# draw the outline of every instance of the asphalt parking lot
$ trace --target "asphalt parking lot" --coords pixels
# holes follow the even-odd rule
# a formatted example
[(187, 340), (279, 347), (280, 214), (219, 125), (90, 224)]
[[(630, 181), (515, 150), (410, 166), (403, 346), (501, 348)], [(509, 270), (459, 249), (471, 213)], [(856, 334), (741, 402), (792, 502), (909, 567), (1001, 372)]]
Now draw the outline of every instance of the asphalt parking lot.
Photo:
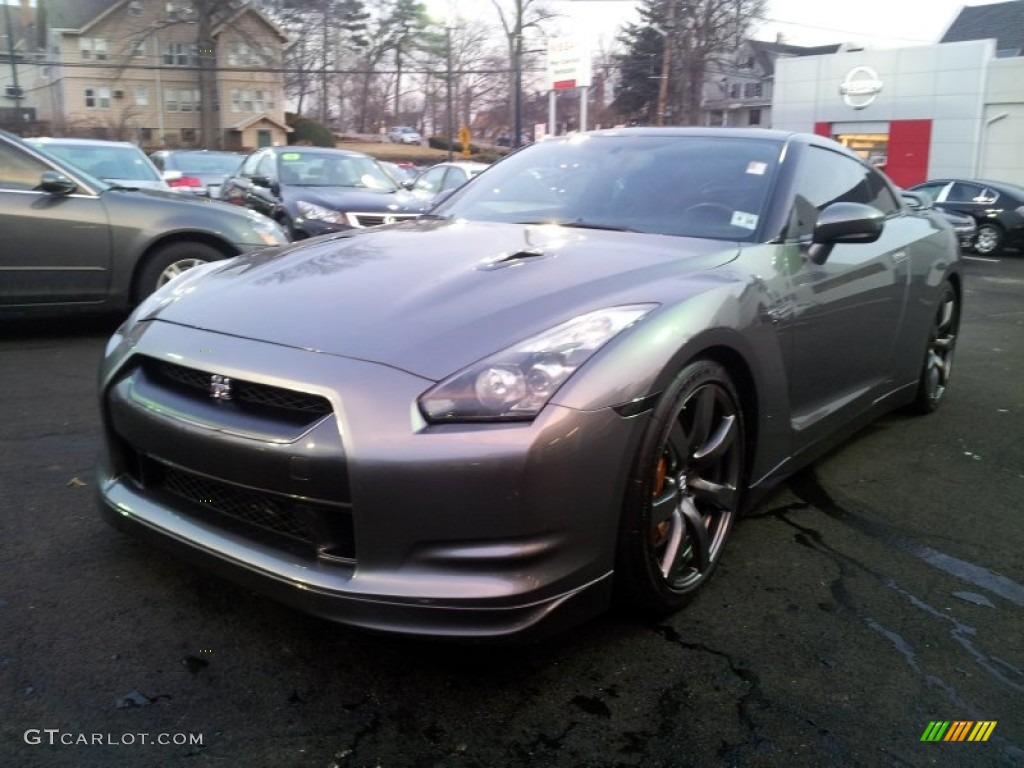
[[(1007, 766), (1024, 760), (1024, 256), (971, 261), (954, 379), (942, 410), (928, 418), (889, 415), (795, 478), (738, 526), (719, 574), (695, 605), (659, 624), (646, 624), (612, 613), (543, 645), (514, 649), (451, 645), (374, 636), (309, 618), (208, 575), (112, 530), (94, 513), (92, 476), (98, 437), (95, 374), (101, 350), (119, 318), (4, 323), (0, 328), (0, 706), (0, 765), (9, 766), (632, 766)], [(931, 721), (995, 721), (986, 742), (921, 742)]]

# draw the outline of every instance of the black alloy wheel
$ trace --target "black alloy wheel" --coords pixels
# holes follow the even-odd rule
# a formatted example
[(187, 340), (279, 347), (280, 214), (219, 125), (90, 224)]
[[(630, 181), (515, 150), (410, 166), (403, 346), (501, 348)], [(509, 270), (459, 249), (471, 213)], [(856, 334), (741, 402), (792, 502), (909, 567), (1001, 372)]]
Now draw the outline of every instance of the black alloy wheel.
[(710, 576), (721, 556), (740, 507), (745, 453), (744, 417), (736, 390), (725, 368), (711, 360), (699, 360), (686, 366), (658, 404), (638, 455), (625, 502), (616, 573), (618, 593), (624, 604), (659, 613), (674, 611), (686, 604)]
[(919, 413), (930, 413), (938, 408), (945, 394), (950, 378), (960, 319), (960, 305), (958, 296), (952, 285), (947, 281), (943, 286), (932, 324), (929, 331), (929, 336), (914, 406)]

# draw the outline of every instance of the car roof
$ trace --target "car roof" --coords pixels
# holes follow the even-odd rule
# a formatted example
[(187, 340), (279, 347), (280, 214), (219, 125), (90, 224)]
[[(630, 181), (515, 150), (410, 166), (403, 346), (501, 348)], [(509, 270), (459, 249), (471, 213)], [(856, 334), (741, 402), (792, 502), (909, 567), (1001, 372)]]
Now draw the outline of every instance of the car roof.
[(126, 141), (115, 141), (109, 140), (62, 137), (33, 137), (25, 140), (32, 142), (38, 142), (46, 144), (58, 144), (84, 146), (94, 146), (98, 147), (107, 146), (116, 146), (133, 147), (138, 148), (137, 145)]
[(342, 155), (354, 157), (374, 159), (370, 155), (360, 152), (335, 148), (322, 147), (316, 146), (304, 146), (290, 145), (269, 148), (276, 154), (279, 155), (286, 153), (320, 154), (329, 155)]
[(989, 187), (997, 191), (1024, 198), (1024, 186), (1018, 185), (1013, 183), (988, 179), (959, 177), (957, 178), (942, 178), (930, 179), (913, 186), (918, 187), (928, 184), (939, 184), (960, 183), (973, 184), (981, 186)]

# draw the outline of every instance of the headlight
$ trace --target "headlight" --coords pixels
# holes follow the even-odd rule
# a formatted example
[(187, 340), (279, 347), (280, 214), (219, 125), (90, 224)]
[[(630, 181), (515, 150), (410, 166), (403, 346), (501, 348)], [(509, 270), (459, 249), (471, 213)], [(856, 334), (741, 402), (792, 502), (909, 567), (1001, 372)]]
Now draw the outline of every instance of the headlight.
[(529, 420), (535, 417), (563, 383), (598, 350), (618, 334), (658, 306), (645, 304), (615, 307), (586, 313), (506, 349), (473, 365), (435, 386), (420, 397), (419, 404), (426, 419), (432, 423), (506, 420)]
[(333, 224), (346, 224), (346, 219), (344, 213), (303, 201), (298, 201), (296, 206), (300, 216), (306, 219), (321, 221)]
[(264, 216), (260, 215), (258, 219), (254, 218), (251, 220), (252, 226), (257, 235), (262, 242), (269, 246), (283, 245), (288, 243), (288, 239), (286, 234), (282, 228), (274, 221)]

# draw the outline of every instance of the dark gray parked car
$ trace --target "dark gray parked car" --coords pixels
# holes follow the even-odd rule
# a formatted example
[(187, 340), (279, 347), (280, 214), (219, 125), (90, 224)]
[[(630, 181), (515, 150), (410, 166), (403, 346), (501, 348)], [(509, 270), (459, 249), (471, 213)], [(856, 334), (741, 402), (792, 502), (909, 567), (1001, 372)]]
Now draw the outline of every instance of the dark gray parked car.
[(887, 179), (827, 138), (759, 130), (664, 128), (600, 132), (547, 141), (508, 157), (461, 188), (425, 218), (373, 230), (351, 231), (199, 268), (149, 298), (113, 337), (100, 373), (106, 444), (98, 472), (101, 508), (110, 521), (300, 608), (348, 624), (395, 632), (476, 638), (531, 636), (576, 622), (607, 607), (615, 593), (628, 605), (661, 614), (682, 607), (714, 572), (738, 514), (760, 494), (880, 413), (905, 405), (932, 412), (946, 393), (958, 331), (962, 286), (956, 240), (948, 224), (935, 215), (907, 210)]
[(0, 311), (24, 311), (38, 308), (115, 309), (129, 307), (181, 272), (199, 264), (288, 241), (278, 225), (264, 216), (221, 203), (154, 190), (126, 189), (109, 184), (7, 133), (0, 132)]

